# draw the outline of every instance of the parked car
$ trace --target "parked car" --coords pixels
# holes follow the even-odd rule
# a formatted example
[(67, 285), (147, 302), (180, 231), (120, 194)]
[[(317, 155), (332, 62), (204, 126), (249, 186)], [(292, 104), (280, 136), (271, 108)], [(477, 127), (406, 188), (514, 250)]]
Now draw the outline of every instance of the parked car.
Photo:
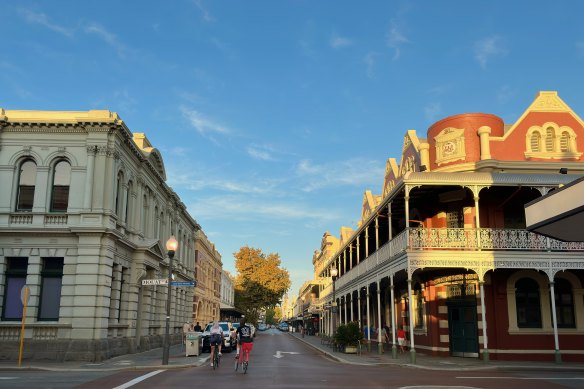
[[(223, 329), (223, 337), (222, 352), (231, 352), (235, 345), (232, 341), (231, 334), (232, 334), (233, 326), (231, 322), (219, 322), (219, 326)], [(210, 352), (210, 330), (213, 324), (214, 323), (208, 323), (201, 335), (201, 352)]]
[(285, 322), (281, 322), (283, 323), (280, 323), (278, 327), (279, 329), (280, 330), (285, 332), (289, 331), (289, 325)]
[(258, 328), (256, 328), (260, 331), (265, 331), (269, 328), (268, 327), (265, 323), (260, 323), (259, 325), (258, 323)]

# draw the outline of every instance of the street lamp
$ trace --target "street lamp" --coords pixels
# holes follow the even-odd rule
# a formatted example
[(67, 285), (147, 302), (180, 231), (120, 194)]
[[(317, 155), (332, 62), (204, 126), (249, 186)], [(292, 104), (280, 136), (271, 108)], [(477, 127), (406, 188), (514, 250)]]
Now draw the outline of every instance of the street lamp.
[(167, 298), (166, 315), (166, 325), (164, 342), (163, 349), (163, 354), (162, 365), (168, 365), (169, 359), (169, 351), (170, 345), (169, 332), (170, 322), (171, 300), (171, 290), (172, 277), (173, 259), (176, 250), (178, 246), (178, 242), (174, 236), (171, 236), (166, 243), (166, 247), (169, 259), (168, 282)]
[(330, 272), (330, 273), (332, 277), (333, 293), (332, 314), (333, 312), (332, 321), (332, 331), (334, 337), (336, 324), (337, 308), (335, 292), (335, 280), (338, 274), (338, 269), (335, 267), (333, 267)]

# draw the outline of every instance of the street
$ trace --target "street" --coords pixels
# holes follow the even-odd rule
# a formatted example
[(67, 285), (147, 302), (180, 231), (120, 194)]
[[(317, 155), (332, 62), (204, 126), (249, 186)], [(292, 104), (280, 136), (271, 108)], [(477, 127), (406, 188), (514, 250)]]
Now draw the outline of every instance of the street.
[(431, 370), (383, 365), (360, 365), (340, 363), (327, 357), (311, 347), (285, 333), (273, 329), (257, 334), (247, 374), (234, 371), (234, 353), (223, 353), (220, 369), (213, 370), (208, 363), (200, 367), (173, 369), (83, 372), (1, 372), (0, 377), (0, 388), (72, 388), (95, 389), (114, 388), (118, 389), (133, 388), (209, 388), (213, 387), (266, 388), (421, 388), (438, 387), (514, 389), (518, 387), (543, 388), (580, 388), (584, 383), (583, 372), (563, 371), (559, 372), (531, 371), (486, 371)]

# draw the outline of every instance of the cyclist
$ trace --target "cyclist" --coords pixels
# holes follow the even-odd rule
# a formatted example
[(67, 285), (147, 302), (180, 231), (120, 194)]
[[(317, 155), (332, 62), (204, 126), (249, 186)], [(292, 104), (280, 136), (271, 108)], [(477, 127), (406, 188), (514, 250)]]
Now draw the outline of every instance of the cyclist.
[(210, 337), (211, 355), (210, 360), (211, 358), (211, 367), (213, 367), (214, 355), (216, 347), (218, 347), (218, 355), (220, 358), (222, 354), (221, 351), (223, 334), (223, 330), (219, 325), (217, 320), (214, 320), (212, 326), (210, 330)]
[(249, 363), (249, 355), (252, 350), (253, 346), (253, 340), (251, 328), (250, 326), (245, 324), (245, 318), (242, 317), (240, 320), (240, 325), (237, 331), (238, 347), (237, 351), (236, 358), (239, 358), (240, 351), (242, 354), (241, 363)]

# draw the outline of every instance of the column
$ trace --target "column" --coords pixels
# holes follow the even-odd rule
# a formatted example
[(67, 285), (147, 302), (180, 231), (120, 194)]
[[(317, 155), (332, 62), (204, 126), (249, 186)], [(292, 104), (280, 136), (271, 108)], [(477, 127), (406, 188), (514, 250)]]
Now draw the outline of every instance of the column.
[(88, 157), (87, 160), (87, 164), (85, 182), (85, 187), (84, 200), (83, 205), (84, 211), (90, 211), (92, 202), (93, 181), (94, 169), (94, 165), (96, 150), (96, 145), (88, 145), (86, 148)]
[(482, 316), (482, 322), (483, 330), (482, 328), (483, 336), (483, 362), (489, 362), (488, 340), (487, 333), (486, 310), (485, 304), (484, 287), (484, 281), (481, 280), (479, 283), (480, 287), (481, 308)]
[(481, 160), (491, 159), (490, 150), (489, 136), (491, 132), (491, 128), (488, 126), (481, 126), (477, 131), (480, 140), (480, 144)]
[(352, 268), (353, 250), (353, 246), (351, 242), (349, 245), (350, 252), (349, 250), (349, 263), (350, 271)]
[(376, 251), (380, 250), (379, 249), (379, 217), (378, 215), (375, 219), (375, 235), (376, 247)]
[(397, 359), (396, 335), (396, 319), (394, 310), (395, 300), (394, 292), (393, 275), (390, 275), (390, 288), (391, 298), (390, 305), (391, 311), (391, 320), (392, 342), (392, 358)]
[(359, 287), (358, 292), (358, 322), (360, 330), (362, 330), (362, 325), (361, 318), (362, 320), (361, 309), (361, 305), (360, 301), (361, 301), (360, 295), (361, 287)]
[(377, 282), (377, 303), (378, 325), (378, 353), (381, 354), (383, 353), (383, 344), (384, 338), (382, 341), (381, 332), (382, 334), (381, 327), (382, 329), (381, 308), (381, 303), (380, 294), (381, 292), (379, 279)]
[(408, 313), (409, 317), (408, 320), (410, 336), (410, 362), (414, 364), (416, 363), (415, 343), (414, 340), (414, 330), (412, 320), (413, 316), (412, 291), (412, 281), (411, 277), (407, 280), (408, 286)]
[(369, 240), (369, 236), (368, 232), (369, 226), (368, 223), (365, 227), (365, 251), (366, 255), (365, 257), (366, 259), (369, 255), (369, 243), (368, 245)]
[(556, 308), (555, 299), (554, 280), (550, 284), (550, 296), (552, 308), (552, 317), (554, 334), (555, 354), (555, 363), (562, 363), (561, 353), (559, 349), (559, 344), (557, 324)]
[(369, 290), (370, 286), (368, 285), (367, 284), (366, 297), (366, 312), (367, 318), (366, 316), (367, 328), (368, 328), (367, 333), (367, 345), (368, 351), (371, 351), (371, 333), (370, 312), (370, 301), (369, 297), (370, 295)]

